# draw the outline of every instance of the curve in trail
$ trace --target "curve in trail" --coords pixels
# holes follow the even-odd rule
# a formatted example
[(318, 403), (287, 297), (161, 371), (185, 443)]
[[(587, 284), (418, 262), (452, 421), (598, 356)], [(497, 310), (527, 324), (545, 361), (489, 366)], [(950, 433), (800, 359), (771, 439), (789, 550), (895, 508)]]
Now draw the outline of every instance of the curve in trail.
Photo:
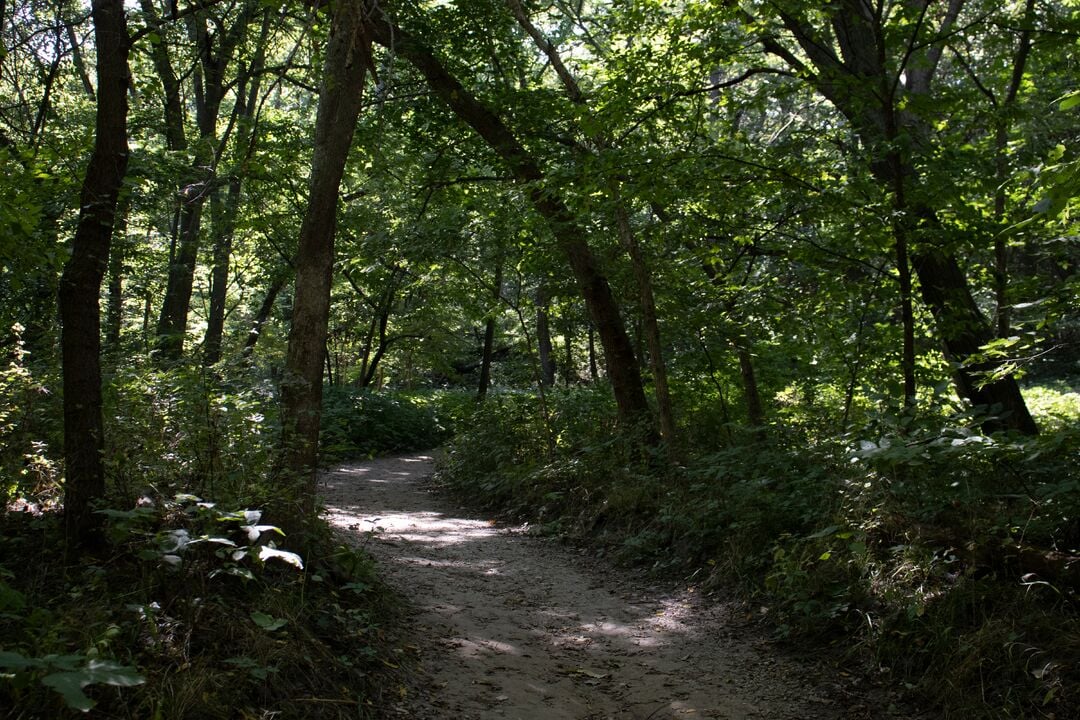
[(668, 593), (629, 573), (620, 572), (553, 542), (468, 516), (447, 499), (429, 492), (426, 481), (434, 470), (431, 456), (419, 455), (378, 459), (332, 470), (323, 475), (322, 490), (328, 520), (379, 559), (389, 582), (413, 604), (421, 651), (421, 676), (397, 711), (403, 716), (425, 720), (513, 719), (518, 720), (655, 720), (670, 718), (752, 718), (787, 719), (878, 718), (888, 716), (855, 698), (845, 705), (826, 697), (805, 666), (781, 655), (734, 622), (732, 606), (699, 602), (692, 591)]

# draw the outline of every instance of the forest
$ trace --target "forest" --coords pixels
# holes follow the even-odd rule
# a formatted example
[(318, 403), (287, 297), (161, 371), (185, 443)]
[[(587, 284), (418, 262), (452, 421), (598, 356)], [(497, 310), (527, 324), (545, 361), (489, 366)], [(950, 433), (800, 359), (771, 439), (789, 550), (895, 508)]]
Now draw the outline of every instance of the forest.
[(1078, 718), (1080, 710), (1080, 2), (1063, 0), (0, 0), (0, 718), (380, 718), (408, 691), (410, 602), (363, 547), (328, 525), (321, 487), (329, 467), (424, 450), (437, 457), (433, 485), (456, 503), (645, 576), (741, 603), (768, 642), (886, 684), (934, 718)]

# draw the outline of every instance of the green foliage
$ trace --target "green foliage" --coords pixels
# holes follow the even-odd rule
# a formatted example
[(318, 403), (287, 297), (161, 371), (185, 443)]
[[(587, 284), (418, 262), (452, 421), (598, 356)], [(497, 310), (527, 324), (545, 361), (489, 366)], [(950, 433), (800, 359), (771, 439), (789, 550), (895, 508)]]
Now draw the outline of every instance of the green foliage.
[(467, 402), (466, 394), (447, 392), (413, 393), (382, 391), (365, 391), (347, 387), (331, 386), (325, 389), (320, 440), (324, 456), (344, 458), (372, 456), (394, 452), (428, 449), (437, 446), (447, 438), (453, 425), (461, 416), (463, 403)]
[(84, 712), (91, 710), (97, 703), (82, 691), (89, 685), (101, 684), (123, 687), (132, 687), (144, 683), (145, 679), (131, 668), (107, 660), (89, 659), (79, 655), (49, 655), (37, 658), (27, 658), (16, 652), (0, 651), (0, 667), (10, 671), (0, 676), (5, 677), (16, 687), (25, 687), (31, 677), (37, 676), (41, 684), (51, 688), (60, 694), (68, 708)]
[(60, 473), (57, 460), (51, 448), (60, 444), (58, 416), (58, 405), (28, 361), (22, 334), (24, 328), (16, 323), (7, 339), (8, 348), (8, 362), (0, 370), (0, 501), (4, 506), (20, 498), (23, 505), (54, 505), (57, 501)]
[(117, 492), (131, 500), (148, 489), (164, 495), (184, 493), (213, 496), (223, 502), (239, 504), (265, 504), (274, 490), (266, 483), (278, 434), (277, 389), (271, 379), (243, 372), (229, 379), (195, 365), (182, 364), (163, 369), (148, 363), (130, 362), (115, 368), (105, 385), (106, 461)]
[[(103, 512), (109, 526), (101, 560), (68, 564), (56, 516), (9, 515), (3, 519), (0, 555), (7, 559), (34, 551), (37, 562), (14, 573), (0, 567), (0, 704), (34, 716), (58, 716), (67, 708), (96, 711), (111, 717), (225, 718), (283, 708), (300, 713), (296, 698), (317, 694), (336, 702), (301, 712), (308, 717), (336, 717), (346, 707), (350, 717), (369, 717), (369, 697), (379, 691), (372, 678), (389, 648), (382, 629), (395, 612), (369, 558), (358, 551), (322, 541), (313, 542), (305, 563), (296, 555), (272, 546), (278, 529), (261, 523), (257, 510), (225, 511), (190, 495)], [(271, 686), (263, 682), (273, 673), (277, 678)]]
[[(438, 476), (456, 494), (531, 521), (539, 532), (567, 535), (605, 547), (616, 559), (688, 578), (709, 588), (737, 579), (775, 633), (783, 638), (847, 644), (857, 659), (893, 670), (898, 678), (958, 712), (977, 717), (1054, 708), (1066, 715), (1073, 706), (1066, 690), (1075, 684), (1080, 626), (1075, 607), (1080, 578), (1071, 568), (1080, 552), (1080, 467), (1080, 434), (1073, 423), (1034, 438), (981, 434), (978, 414), (934, 412), (931, 405), (917, 415), (870, 415), (867, 424), (845, 436), (821, 436), (822, 419), (811, 419), (812, 432), (794, 426), (755, 441), (738, 434), (736, 443), (684, 457), (679, 464), (643, 453), (632, 437), (608, 425), (610, 399), (593, 388), (548, 395), (550, 425), (546, 425), (535, 395), (500, 393), (491, 397), (449, 445)], [(1033, 404), (1072, 418), (1080, 407), (1062, 388), (1044, 388), (1034, 395), (1049, 399)], [(803, 404), (789, 419), (815, 413)], [(982, 683), (980, 694), (959, 692)], [(815, 411), (832, 413), (828, 404)]]

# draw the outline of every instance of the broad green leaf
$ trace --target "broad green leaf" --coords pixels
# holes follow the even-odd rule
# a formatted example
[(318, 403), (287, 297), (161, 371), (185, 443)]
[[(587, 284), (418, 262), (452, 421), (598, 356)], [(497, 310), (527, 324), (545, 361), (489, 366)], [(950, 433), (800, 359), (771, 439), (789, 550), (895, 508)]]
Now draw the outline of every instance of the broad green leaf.
[(250, 615), (253, 621), (257, 625), (261, 628), (269, 632), (279, 629), (287, 624), (287, 620), (280, 618), (276, 618), (260, 611), (252, 611)]
[(83, 688), (92, 684), (104, 684), (122, 687), (130, 687), (144, 683), (146, 679), (137, 673), (134, 668), (109, 661), (92, 659), (86, 662), (85, 666), (76, 670), (52, 673), (42, 678), (42, 684), (51, 687), (61, 694), (69, 707), (86, 713), (97, 703), (83, 693)]
[(0, 651), (0, 667), (13, 670), (18, 670), (30, 668), (37, 668), (42, 666), (41, 660), (37, 658), (27, 658), (19, 653), (8, 651)]

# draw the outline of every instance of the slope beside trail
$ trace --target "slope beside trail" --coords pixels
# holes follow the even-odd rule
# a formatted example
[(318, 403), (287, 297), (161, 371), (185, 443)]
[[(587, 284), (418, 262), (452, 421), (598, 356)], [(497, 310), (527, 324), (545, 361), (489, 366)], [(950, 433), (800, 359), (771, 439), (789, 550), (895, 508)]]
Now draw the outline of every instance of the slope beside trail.
[(475, 517), (429, 489), (433, 458), (419, 454), (381, 459), (339, 467), (323, 474), (321, 491), (329, 522), (379, 559), (389, 583), (413, 604), (420, 667), (400, 703), (387, 714), (424, 720), (607, 720), (656, 720), (674, 718), (817, 720), (900, 717), (889, 710), (885, 691), (863, 693), (858, 679), (826, 666), (815, 667), (783, 655), (745, 621), (745, 609), (731, 603), (702, 602), (691, 589), (660, 588), (639, 575), (617, 569), (549, 539), (533, 537), (518, 529)]

